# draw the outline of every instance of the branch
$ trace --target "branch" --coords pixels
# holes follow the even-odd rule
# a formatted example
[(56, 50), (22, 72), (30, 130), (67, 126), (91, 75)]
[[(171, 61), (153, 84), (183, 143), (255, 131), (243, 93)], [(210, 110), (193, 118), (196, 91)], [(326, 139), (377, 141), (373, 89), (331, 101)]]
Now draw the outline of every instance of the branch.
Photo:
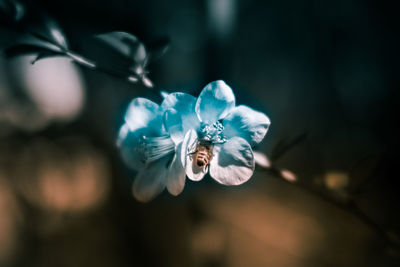
[(297, 179), (289, 179), (282, 170), (272, 165), (268, 168), (260, 167), (260, 169), (269, 173), (274, 177), (286, 183), (301, 189), (306, 192), (334, 206), (351, 214), (356, 217), (373, 231), (384, 240), (386, 244), (393, 247), (400, 251), (400, 242), (397, 238), (392, 236), (386, 229), (377, 223), (369, 216), (364, 212), (360, 208), (357, 204), (354, 198), (350, 196), (344, 201), (338, 199), (333, 196), (332, 192), (325, 189), (321, 191), (321, 188), (316, 187)]

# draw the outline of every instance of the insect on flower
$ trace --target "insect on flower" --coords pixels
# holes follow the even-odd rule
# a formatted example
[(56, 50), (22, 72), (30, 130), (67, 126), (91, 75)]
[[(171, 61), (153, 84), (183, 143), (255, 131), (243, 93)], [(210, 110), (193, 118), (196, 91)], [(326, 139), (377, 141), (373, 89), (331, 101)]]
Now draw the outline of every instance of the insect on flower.
[[(252, 147), (262, 141), (270, 125), (270, 120), (266, 115), (243, 105), (235, 106), (235, 98), (231, 88), (224, 82), (220, 80), (210, 83), (204, 88), (197, 99), (182, 93), (187, 97), (180, 96), (185, 102), (176, 101), (175, 106), (186, 105), (193, 108), (184, 112), (173, 111), (167, 114), (164, 119), (164, 123), (170, 134), (181, 142), (181, 161), (190, 180), (200, 181), (207, 173), (219, 183), (227, 185), (238, 185), (243, 183), (251, 177), (254, 171), (255, 163)], [(171, 93), (166, 99), (173, 96)]]
[(211, 160), (213, 155), (212, 153), (213, 149), (213, 145), (211, 142), (203, 140), (198, 140), (195, 147), (194, 151), (189, 154), (192, 156), (193, 162), (198, 168), (204, 168), (208, 165)]
[(268, 129), (270, 122), (267, 116), (246, 106), (235, 106), (235, 98), (231, 88), (222, 81), (216, 81), (207, 85), (202, 91), (197, 99), (191, 95), (179, 92), (170, 94), (162, 93), (164, 99), (160, 106), (145, 98), (137, 98), (132, 101), (125, 116), (125, 123), (121, 128), (118, 142), (124, 161), (138, 172), (133, 187), (133, 193), (136, 198), (142, 201), (149, 201), (166, 187), (171, 194), (176, 195), (182, 191), (185, 183), (186, 176), (193, 181), (199, 181), (209, 172), (211, 177), (221, 184), (230, 185), (238, 185), (247, 181), (253, 175), (255, 164), (255, 157), (251, 148), (262, 141)]

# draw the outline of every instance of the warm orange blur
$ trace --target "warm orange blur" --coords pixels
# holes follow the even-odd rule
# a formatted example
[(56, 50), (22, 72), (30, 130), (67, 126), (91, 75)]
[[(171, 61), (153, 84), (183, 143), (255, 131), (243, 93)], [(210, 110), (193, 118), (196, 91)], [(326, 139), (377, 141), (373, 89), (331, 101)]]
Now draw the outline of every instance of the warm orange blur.
[(98, 205), (105, 199), (109, 190), (110, 175), (108, 163), (100, 153), (95, 149), (81, 140), (73, 140), (79, 143), (79, 147), (75, 147), (71, 152), (67, 152), (66, 149), (59, 145), (53, 144), (49, 141), (39, 139), (34, 142), (25, 148), (16, 166), (18, 187), (21, 191), (24, 197), (33, 204), (43, 209), (60, 212), (70, 212), (85, 211)]
[(4, 178), (0, 173), (0, 266), (6, 265), (12, 258), (17, 248), (18, 240), (18, 227), (20, 219), (19, 207), (18, 206), (10, 185)]

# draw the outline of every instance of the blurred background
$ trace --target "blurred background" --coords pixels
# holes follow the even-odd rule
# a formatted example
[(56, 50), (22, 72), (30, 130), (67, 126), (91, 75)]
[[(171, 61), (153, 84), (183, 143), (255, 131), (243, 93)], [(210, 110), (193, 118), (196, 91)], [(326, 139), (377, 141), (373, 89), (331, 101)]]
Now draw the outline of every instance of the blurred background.
[[(400, 241), (398, 139), (399, 36), (397, 31), (398, 13), (395, 5), (388, 1), (357, 0), (353, 1), (291, 0), (272, 1), (238, 0), (160, 1), (38, 0), (28, 2), (31, 8), (45, 11), (59, 23), (74, 50), (88, 56), (96, 53), (97, 46), (88, 38), (94, 34), (118, 30), (131, 32), (146, 44), (167, 36), (171, 42), (167, 53), (151, 65), (149, 76), (155, 85), (153, 89), (74, 64), (68, 59), (60, 57), (46, 58), (31, 65), (34, 56), (0, 57), (0, 266), (62, 267), (97, 266), (205, 266), (400, 266)], [(131, 185), (135, 175), (122, 162), (114, 142), (126, 108), (132, 97), (143, 96), (160, 103), (159, 90), (188, 92), (196, 96), (208, 82), (222, 78), (233, 88), (238, 104), (245, 104), (264, 112), (270, 117), (272, 124), (264, 141), (257, 149), (269, 156), (276, 172), (258, 169), (248, 183), (238, 187), (226, 187), (218, 184), (209, 177), (200, 182), (187, 181), (183, 193), (176, 198), (165, 192), (148, 204), (137, 202), (131, 194)], [(0, 24), (0, 50), (5, 49), (20, 40), (21, 35), (6, 24)], [(279, 176), (296, 179), (299, 184), (289, 184)]]

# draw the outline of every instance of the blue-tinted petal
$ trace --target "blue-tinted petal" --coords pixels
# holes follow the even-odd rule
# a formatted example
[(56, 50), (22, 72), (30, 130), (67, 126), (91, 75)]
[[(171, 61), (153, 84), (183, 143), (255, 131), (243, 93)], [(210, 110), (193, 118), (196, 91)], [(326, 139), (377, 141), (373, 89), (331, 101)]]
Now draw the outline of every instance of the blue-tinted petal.
[(246, 106), (241, 105), (236, 107), (224, 118), (222, 122), (224, 126), (224, 134), (227, 138), (231, 138), (237, 136), (241, 137), (245, 139), (253, 146), (261, 142), (268, 130), (270, 123), (269, 118), (263, 113), (254, 110)]
[(182, 118), (178, 112), (174, 109), (171, 108), (164, 113), (164, 125), (171, 138), (174, 142), (175, 144), (179, 144), (183, 140), (184, 136), (184, 132), (182, 124)]
[(117, 141), (117, 145), (121, 152), (122, 157), (125, 163), (130, 167), (136, 170), (139, 170), (143, 168), (149, 163), (159, 159), (173, 152), (175, 147), (173, 142), (170, 137), (166, 135), (154, 137), (149, 137), (143, 134), (146, 129), (142, 130), (131, 131), (128, 126), (129, 125), (125, 124), (121, 127)]
[(168, 169), (167, 175), (166, 178), (166, 186), (168, 191), (173, 195), (179, 195), (182, 191), (184, 187), (186, 178), (186, 173), (184, 168), (181, 162), (181, 148), (182, 144), (179, 144), (176, 150), (176, 152)]
[(196, 104), (196, 98), (191, 95), (185, 93), (179, 92), (171, 93), (169, 94), (164, 92), (163, 96), (164, 98), (163, 102), (161, 103), (160, 108), (165, 111), (171, 108), (173, 108), (180, 112), (186, 113), (189, 111), (194, 112), (195, 102)]
[(202, 90), (195, 106), (195, 110), (200, 121), (207, 123), (213, 123), (218, 120), (224, 118), (235, 105), (235, 97), (230, 87), (222, 80), (218, 80), (210, 83)]
[(251, 147), (246, 140), (240, 137), (235, 137), (230, 139), (225, 143), (221, 145), (215, 145), (214, 150), (213, 157), (210, 163), (210, 176), (218, 182), (225, 185), (239, 185), (247, 181), (253, 174), (255, 166), (254, 159)]
[(133, 194), (135, 198), (142, 202), (147, 202), (151, 200), (160, 193), (162, 192), (165, 187), (165, 180), (167, 173), (167, 166), (171, 156), (167, 156), (151, 163), (144, 169), (139, 172), (136, 177), (133, 186)]
[(125, 123), (120, 129), (119, 134), (117, 140), (117, 146), (119, 147), (123, 161), (132, 169), (138, 170), (144, 167), (146, 162), (144, 161), (144, 157), (143, 153), (140, 153), (138, 149), (140, 137), (133, 132), (129, 130), (129, 126)]
[(192, 96), (188, 94), (184, 93), (172, 93), (166, 96), (160, 107), (161, 111), (164, 112), (171, 109), (177, 111), (164, 118), (164, 123), (168, 132), (171, 127), (179, 125), (182, 132), (182, 136), (190, 129), (196, 129), (199, 127), (200, 123), (195, 112), (196, 99)]
[(125, 117), (125, 120), (131, 131), (133, 132), (137, 130), (146, 128), (147, 134), (150, 135), (156, 135), (162, 133), (162, 117), (159, 111), (159, 106), (155, 103), (147, 99), (143, 98), (136, 98), (131, 101), (128, 107)]
[(199, 168), (194, 164), (193, 163), (193, 156), (196, 150), (197, 140), (197, 135), (195, 131), (193, 130), (189, 130), (186, 134), (184, 139), (182, 143), (181, 158), (182, 165), (185, 167), (186, 173), (189, 179), (193, 180), (194, 181), (199, 181), (204, 177), (208, 170), (208, 166), (207, 166), (203, 168)]

